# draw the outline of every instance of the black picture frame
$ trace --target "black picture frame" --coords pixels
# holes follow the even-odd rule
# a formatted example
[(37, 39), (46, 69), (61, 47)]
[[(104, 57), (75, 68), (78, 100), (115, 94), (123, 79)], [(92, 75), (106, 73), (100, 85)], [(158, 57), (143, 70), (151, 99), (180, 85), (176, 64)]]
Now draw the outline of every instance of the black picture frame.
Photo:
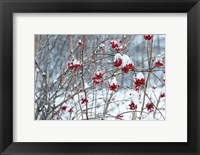
[[(92, 0), (24, 0), (0, 0), (0, 150), (1, 154), (13, 154), (15, 155), (24, 154), (96, 154), (100, 155), (107, 154), (116, 154), (120, 155), (133, 154), (143, 155), (148, 154), (172, 154), (195, 155), (200, 154), (200, 97), (199, 93), (200, 85), (199, 79), (200, 75), (200, 28), (200, 4), (199, 0)], [(13, 13), (48, 13), (85, 12), (92, 13), (99, 12), (126, 13), (130, 12), (143, 13), (187, 13), (187, 44), (188, 42), (187, 51), (187, 97), (188, 109), (187, 113), (188, 133), (188, 142), (184, 143), (172, 143), (168, 142), (156, 143), (95, 143), (45, 143), (24, 143), (20, 142), (20, 143), (13, 142), (13, 81)]]

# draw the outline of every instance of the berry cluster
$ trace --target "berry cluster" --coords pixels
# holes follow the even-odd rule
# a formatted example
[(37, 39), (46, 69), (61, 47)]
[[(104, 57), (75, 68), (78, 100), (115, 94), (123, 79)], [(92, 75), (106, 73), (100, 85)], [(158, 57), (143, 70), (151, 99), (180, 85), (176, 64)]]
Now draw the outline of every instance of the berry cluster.
[(153, 35), (144, 35), (144, 39), (147, 40), (151, 40), (153, 37)]
[(92, 76), (93, 83), (97, 84), (101, 84), (99, 83), (104, 82), (102, 78), (103, 78), (103, 72), (99, 69), (97, 69), (96, 73), (95, 71), (93, 78)]
[(114, 58), (114, 62), (113, 63), (115, 67), (121, 67), (121, 68), (124, 73), (128, 73), (130, 69), (134, 69), (134, 65), (132, 61), (127, 55), (123, 54), (123, 55), (119, 53), (117, 53)]
[(145, 79), (143, 74), (142, 73), (138, 73), (134, 80), (135, 88), (136, 91), (138, 91), (142, 85), (145, 85)]
[(153, 112), (154, 110), (154, 104), (152, 103), (147, 103), (146, 105), (147, 111)]
[(130, 69), (133, 69), (134, 67), (132, 63), (128, 63), (130, 64), (126, 64), (123, 68), (122, 66), (122, 70), (124, 73), (128, 73)]
[(115, 49), (116, 52), (120, 52), (118, 51), (122, 50), (126, 48), (126, 46), (125, 46), (118, 45), (123, 43), (123, 40), (119, 40), (119, 44), (116, 40), (111, 40), (111, 42), (110, 43), (112, 48)]
[(88, 103), (88, 99), (86, 98), (81, 98), (81, 104)]
[(137, 109), (137, 106), (132, 100), (130, 105), (129, 103), (130, 110), (134, 110)]
[(116, 67), (120, 67), (122, 63), (122, 59), (120, 58), (116, 59), (114, 62), (114, 66)]
[(161, 56), (159, 54), (156, 58), (155, 63), (156, 67), (159, 68), (164, 66), (163, 60)]
[(71, 58), (73, 59), (69, 62), (68, 63), (68, 69), (72, 70), (76, 70), (81, 66), (79, 62), (74, 58)]
[(113, 84), (109, 85), (110, 90), (117, 92), (116, 91), (118, 90), (115, 90), (121, 86), (119, 84), (111, 83)]

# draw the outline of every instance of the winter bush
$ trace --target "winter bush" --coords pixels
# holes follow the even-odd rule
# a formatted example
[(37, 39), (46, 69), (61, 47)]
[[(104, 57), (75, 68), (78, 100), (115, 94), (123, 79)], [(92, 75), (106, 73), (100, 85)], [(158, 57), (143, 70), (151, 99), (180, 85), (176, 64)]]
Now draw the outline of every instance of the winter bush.
[(165, 91), (165, 35), (157, 35), (142, 34), (138, 35), (35, 35), (35, 107), (34, 111), (35, 115), (35, 120), (165, 120), (165, 100), (166, 96)]

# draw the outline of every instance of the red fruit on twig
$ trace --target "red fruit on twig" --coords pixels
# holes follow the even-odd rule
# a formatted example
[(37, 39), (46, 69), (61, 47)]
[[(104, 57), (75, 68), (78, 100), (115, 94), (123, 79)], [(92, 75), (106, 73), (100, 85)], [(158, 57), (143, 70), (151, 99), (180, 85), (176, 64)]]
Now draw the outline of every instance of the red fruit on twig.
[(67, 106), (62, 106), (61, 108), (62, 110), (66, 110), (67, 108)]
[(134, 80), (135, 88), (136, 91), (138, 91), (142, 85), (145, 85), (145, 79), (143, 74), (142, 73), (138, 73)]
[(160, 97), (163, 98), (165, 97), (165, 87), (163, 87), (160, 93)]
[(132, 61), (128, 56), (124, 54), (122, 57), (122, 63), (121, 67), (122, 65), (122, 70), (124, 73), (128, 73), (130, 69), (134, 69), (134, 65)]
[(163, 60), (161, 56), (160, 57), (160, 53), (156, 58), (155, 63), (156, 67), (159, 68), (164, 66)]
[(165, 97), (165, 94), (163, 93), (161, 94), (160, 95), (161, 98)]
[(97, 84), (101, 84), (99, 83), (104, 82), (102, 78), (103, 78), (103, 74), (105, 74), (99, 69), (97, 69), (96, 72), (95, 71), (93, 78), (92, 76), (93, 83)]
[(120, 114), (116, 116), (116, 119), (122, 119), (123, 117), (123, 115), (120, 115)]
[(86, 98), (81, 98), (81, 104), (88, 103), (88, 99)]
[(152, 103), (147, 103), (146, 105), (147, 111), (151, 111), (150, 112), (154, 111), (154, 104)]
[(110, 80), (109, 81), (109, 89), (115, 92), (117, 91), (117, 90), (120, 86), (121, 85), (117, 84), (116, 77), (114, 77)]
[(117, 53), (114, 57), (114, 66), (116, 67), (120, 67), (122, 64), (122, 55), (119, 53)]
[(144, 39), (147, 40), (151, 40), (153, 37), (153, 35), (144, 35)]
[(110, 90), (115, 91), (116, 93), (116, 89), (119, 88), (120, 85), (118, 84), (114, 84), (113, 82), (113, 84), (109, 86)]
[(68, 63), (68, 69), (71, 70), (78, 70), (76, 69), (80, 68), (81, 64), (80, 66), (79, 60), (78, 62), (75, 58), (71, 58), (73, 59), (69, 62)]
[(72, 112), (74, 112), (73, 109), (74, 108), (71, 108), (67, 111), (71, 113)]
[(77, 44), (79, 46), (83, 45), (82, 44), (82, 41), (80, 39)]
[(122, 59), (118, 58), (120, 59), (114, 61), (114, 66), (117, 67), (121, 66), (122, 62)]
[(137, 106), (132, 100), (130, 105), (129, 103), (130, 110), (134, 110), (137, 109)]

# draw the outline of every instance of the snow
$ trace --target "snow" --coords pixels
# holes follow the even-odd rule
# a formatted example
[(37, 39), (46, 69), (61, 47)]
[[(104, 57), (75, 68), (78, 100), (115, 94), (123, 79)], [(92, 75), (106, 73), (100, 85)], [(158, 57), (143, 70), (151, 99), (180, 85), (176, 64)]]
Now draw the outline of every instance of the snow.
[(162, 80), (165, 81), (165, 80), (166, 76), (165, 78), (166, 75), (164, 73)]
[(157, 56), (155, 60), (155, 62), (159, 62), (163, 63), (163, 60), (160, 54), (158, 55)]
[(78, 43), (82, 43), (81, 39), (79, 39)]
[(36, 68), (36, 72), (39, 72), (39, 68)]
[(139, 97), (139, 93), (137, 91), (133, 90), (130, 92), (131, 100), (133, 103), (134, 101), (134, 104), (138, 105), (140, 102)]
[(122, 57), (122, 67), (124, 67), (128, 64), (133, 64), (133, 61), (129, 58), (130, 57), (124, 54)]
[(117, 82), (116, 77), (111, 78), (113, 79), (109, 79), (109, 84), (111, 85), (115, 84), (116, 86)]
[(72, 63), (73, 65), (80, 64), (78, 60), (77, 62), (77, 59), (73, 58), (72, 61)]
[(144, 77), (143, 73), (139, 72), (136, 77), (136, 79), (144, 79)]
[(89, 85), (86, 83), (84, 83), (85, 88), (89, 88)]
[[(88, 109), (90, 109), (88, 112), (90, 116), (90, 118), (94, 118), (94, 114), (95, 108), (97, 116), (95, 120), (99, 120), (103, 119), (108, 120), (119, 120), (115, 118), (116, 116), (122, 114), (123, 116), (122, 120), (132, 120), (132, 118), (134, 111), (133, 111), (129, 109), (129, 105), (132, 101), (136, 104), (137, 104), (138, 109), (137, 107), (135, 114), (137, 118), (136, 120), (140, 120), (138, 118), (140, 115), (139, 108), (140, 110), (142, 106), (143, 96), (143, 92), (141, 96), (140, 97), (138, 92), (130, 89), (121, 89), (115, 93), (114, 94), (111, 99), (109, 105), (107, 114), (103, 117), (104, 105), (107, 97), (110, 97), (113, 92), (108, 90), (104, 88), (100, 91), (97, 91), (97, 99), (95, 104), (95, 102), (93, 97), (93, 93), (88, 93), (88, 97), (87, 98), (89, 102), (88, 103)], [(79, 99), (85, 94), (81, 91), (78, 96), (78, 94), (74, 96), (74, 102), (73, 100), (69, 100), (65, 105), (67, 105), (67, 109), (64, 116), (62, 116), (63, 118), (68, 120), (70, 116), (72, 119), (75, 115), (75, 113), (69, 113), (68, 110), (72, 107), (74, 111), (74, 103), (76, 103), (80, 104)], [(153, 93), (152, 89), (147, 89), (147, 94), (150, 96), (155, 105), (158, 97), (159, 99), (160, 92), (164, 89), (162, 88), (157, 88)], [(153, 116), (154, 112), (148, 112), (145, 108), (142, 116), (143, 120), (156, 120)], [(156, 119), (160, 120), (164, 120), (163, 119), (160, 114), (161, 112), (165, 117), (165, 112), (164, 110), (160, 110), (160, 112), (156, 111)], [(165, 99), (164, 99), (159, 103), (158, 108), (165, 108)], [(83, 111), (86, 109), (86, 104), (81, 104), (76, 107), (79, 112), (80, 110), (80, 105)], [(146, 96), (145, 105), (144, 107), (146, 107), (146, 104), (150, 102), (150, 101)], [(59, 101), (57, 98), (56, 102), (58, 103), (62, 102), (64, 98), (60, 99)], [(81, 118), (81, 114), (80, 116), (75, 118), (74, 120), (80, 120)], [(85, 113), (84, 113), (83, 116), (85, 120)], [(96, 108), (95, 107), (96, 104)]]
[(105, 48), (105, 44), (102, 43), (98, 46), (101, 48)]
[(165, 89), (165, 85), (161, 90), (160, 94), (161, 92), (161, 94), (165, 94), (166, 90)]
[(59, 80), (56, 79), (52, 81), (54, 82), (52, 83), (55, 83)]
[(123, 49), (123, 46), (118, 47), (121, 49)]
[(101, 75), (103, 72), (99, 69), (97, 69), (95, 73), (97, 75)]
[(119, 53), (117, 53), (114, 57), (114, 62), (119, 59), (122, 59), (122, 55)]
[[(165, 82), (164, 65), (160, 68), (153, 68), (154, 73), (159, 77), (159, 79), (152, 75), (149, 79), (147, 85), (142, 85), (138, 91), (135, 91), (135, 84), (133, 80), (146, 78), (149, 72), (144, 72), (138, 73), (138, 71), (148, 70), (148, 61), (142, 62), (142, 60), (148, 59), (146, 54), (143, 53), (145, 43), (143, 35), (97, 35), (92, 35), (86, 39), (85, 45), (84, 62), (79, 64), (81, 48), (82, 44), (81, 35), (72, 35), (71, 38), (74, 44), (70, 45), (70, 39), (66, 39), (66, 35), (58, 35), (58, 40), (51, 40), (50, 44), (56, 43), (50, 54), (49, 60), (46, 56), (41, 58), (41, 50), (39, 49), (35, 59), (42, 65), (35, 67), (35, 75), (41, 75), (39, 76), (35, 76), (35, 101), (41, 96), (40, 101), (35, 102), (35, 107), (39, 107), (42, 111), (43, 105), (40, 107), (40, 102), (48, 105), (48, 109), (57, 106), (56, 112), (60, 110), (60, 105), (66, 105), (67, 109), (60, 114), (63, 120), (79, 120), (86, 119), (86, 104), (81, 104), (81, 97), (87, 97), (88, 101), (88, 115), (91, 120), (99, 120), (103, 119), (108, 120), (120, 120), (115, 118), (118, 115), (123, 115), (122, 120), (132, 120), (134, 115), (136, 116), (136, 120), (139, 120), (140, 112), (143, 104), (144, 104), (142, 116), (142, 120), (164, 120), (161, 116), (161, 112), (165, 118), (166, 111), (165, 106), (165, 94), (160, 98), (161, 94), (165, 92)], [(154, 46), (153, 55), (154, 61), (161, 61), (165, 62), (165, 38), (159, 40), (159, 45), (158, 47), (156, 37), (154, 37)], [(146, 106), (147, 103), (159, 104), (158, 107), (159, 111), (156, 111), (156, 116), (154, 116), (154, 112), (147, 111)], [(77, 65), (75, 64), (83, 65), (84, 73), (84, 87), (83, 85), (81, 69), (70, 71), (69, 66)], [(122, 67), (133, 63), (137, 64), (133, 70), (132, 68), (128, 74), (124, 74)], [(95, 74), (101, 77), (100, 84), (96, 85), (93, 81), (93, 77)], [(113, 43), (118, 45), (117, 47), (121, 49), (117, 52), (111, 48), (110, 43), (111, 37)], [(43, 94), (48, 87), (48, 93), (46, 94), (50, 99), (45, 103)], [(116, 90), (116, 92), (112, 90), (110, 86), (112, 84), (121, 85)], [(129, 105), (132, 102), (137, 105), (136, 111), (130, 109)], [(45, 43), (46, 37), (42, 35), (40, 42), (42, 48), (43, 42)], [(115, 66), (112, 62), (120, 59), (120, 66)], [(47, 76), (47, 84), (45, 84), (42, 75)], [(73, 107), (74, 112), (69, 113), (68, 110)], [(45, 62), (49, 63), (48, 66), (45, 70)], [(65, 62), (69, 63), (68, 67), (64, 67)], [(44, 50), (45, 54), (49, 51), (46, 47)], [(108, 108), (105, 114), (104, 113), (105, 108), (108, 104)], [(103, 47), (106, 47), (106, 52), (102, 51)], [(122, 39), (123, 43), (119, 44), (117, 43)], [(65, 69), (64, 73), (63, 75), (61, 69)], [(63, 46), (62, 50), (60, 47), (61, 43)], [(74, 52), (72, 54), (68, 53), (68, 51)], [(144, 90), (146, 91), (146, 95), (144, 96)], [(64, 41), (60, 42), (63, 37)], [(149, 45), (146, 49), (150, 49)], [(94, 52), (97, 55), (93, 56)], [(52, 117), (47, 118), (52, 120)], [(55, 117), (53, 118), (61, 120)]]

